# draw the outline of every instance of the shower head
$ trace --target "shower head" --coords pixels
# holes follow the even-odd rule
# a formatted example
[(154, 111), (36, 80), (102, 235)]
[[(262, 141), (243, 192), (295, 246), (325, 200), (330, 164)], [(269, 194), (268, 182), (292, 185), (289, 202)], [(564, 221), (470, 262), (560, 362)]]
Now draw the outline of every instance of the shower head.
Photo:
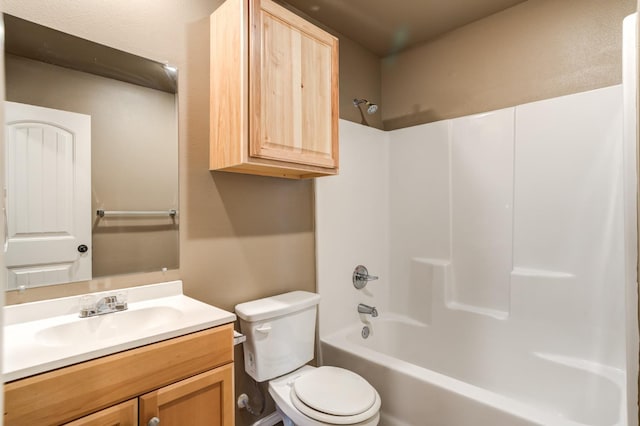
[(367, 102), (368, 107), (367, 110), (368, 114), (373, 114), (377, 111), (378, 107), (378, 105), (376, 104)]
[(360, 105), (364, 103), (367, 108), (367, 113), (371, 115), (372, 114), (376, 113), (378, 108), (378, 105), (369, 101), (365, 99), (357, 99), (357, 98), (353, 100), (354, 107), (358, 107), (358, 109)]
[(367, 113), (370, 115), (375, 114), (378, 109), (378, 105), (369, 101), (365, 99), (361, 99), (355, 98), (353, 100), (353, 104), (359, 111), (361, 118), (361, 124), (369, 126), (362, 109), (360, 104), (364, 104), (367, 108)]

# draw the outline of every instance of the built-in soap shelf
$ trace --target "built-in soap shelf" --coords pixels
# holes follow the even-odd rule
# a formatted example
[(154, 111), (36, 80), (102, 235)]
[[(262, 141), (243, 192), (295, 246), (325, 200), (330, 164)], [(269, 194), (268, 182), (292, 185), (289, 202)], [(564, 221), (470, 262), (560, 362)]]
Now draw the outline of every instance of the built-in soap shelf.
[[(510, 310), (506, 311), (462, 303), (455, 299), (454, 267), (448, 259), (413, 257), (411, 261), (410, 280), (410, 294), (407, 295), (409, 316), (422, 323), (428, 324), (432, 322), (434, 313), (444, 308), (450, 311), (461, 311), (499, 320), (508, 320), (512, 314), (514, 307), (521, 307), (523, 298), (530, 300), (536, 293), (531, 283), (536, 282), (536, 288), (543, 286), (554, 286), (557, 294), (561, 289), (563, 294), (567, 292), (566, 285), (575, 285), (576, 276), (572, 273), (535, 268), (514, 267), (510, 274)], [(566, 287), (558, 287), (558, 283), (563, 283)]]
[(514, 267), (511, 273), (512, 277), (515, 276), (526, 277), (549, 278), (557, 279), (566, 278), (575, 278), (575, 275), (571, 273), (539, 269), (535, 268), (528, 268)]

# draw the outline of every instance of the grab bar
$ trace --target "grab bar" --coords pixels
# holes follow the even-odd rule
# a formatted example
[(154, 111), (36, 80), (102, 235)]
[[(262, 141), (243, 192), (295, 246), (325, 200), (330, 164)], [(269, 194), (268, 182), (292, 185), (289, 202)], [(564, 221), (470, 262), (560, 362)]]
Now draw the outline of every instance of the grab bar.
[(175, 217), (178, 212), (174, 209), (163, 211), (110, 211), (99, 209), (96, 212), (97, 216), (101, 217), (110, 216), (166, 216)]

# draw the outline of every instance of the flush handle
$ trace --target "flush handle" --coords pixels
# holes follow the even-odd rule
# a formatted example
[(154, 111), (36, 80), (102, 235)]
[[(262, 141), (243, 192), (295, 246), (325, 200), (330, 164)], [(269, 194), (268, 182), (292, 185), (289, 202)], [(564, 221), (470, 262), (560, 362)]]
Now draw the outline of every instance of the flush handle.
[(147, 425), (150, 426), (156, 426), (160, 425), (160, 420), (158, 417), (154, 417), (149, 420)]
[(268, 334), (271, 330), (271, 325), (269, 324), (264, 324), (257, 327), (256, 326), (256, 331), (260, 332), (261, 333)]

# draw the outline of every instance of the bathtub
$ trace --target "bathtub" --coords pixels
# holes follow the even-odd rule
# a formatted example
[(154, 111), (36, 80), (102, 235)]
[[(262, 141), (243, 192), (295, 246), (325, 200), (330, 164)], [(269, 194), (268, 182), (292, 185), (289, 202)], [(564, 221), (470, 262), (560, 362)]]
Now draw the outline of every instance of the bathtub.
[(500, 343), (489, 334), (478, 335), (472, 327), (463, 327), (440, 334), (437, 329), (402, 316), (391, 314), (372, 319), (370, 325), (371, 332), (367, 340), (361, 336), (362, 322), (320, 339), (322, 364), (344, 367), (364, 376), (380, 393), (382, 400), (381, 426), (518, 426), (522, 425), (569, 426), (601, 426), (626, 425), (625, 374), (622, 370), (574, 358), (525, 349), (526, 345)]

